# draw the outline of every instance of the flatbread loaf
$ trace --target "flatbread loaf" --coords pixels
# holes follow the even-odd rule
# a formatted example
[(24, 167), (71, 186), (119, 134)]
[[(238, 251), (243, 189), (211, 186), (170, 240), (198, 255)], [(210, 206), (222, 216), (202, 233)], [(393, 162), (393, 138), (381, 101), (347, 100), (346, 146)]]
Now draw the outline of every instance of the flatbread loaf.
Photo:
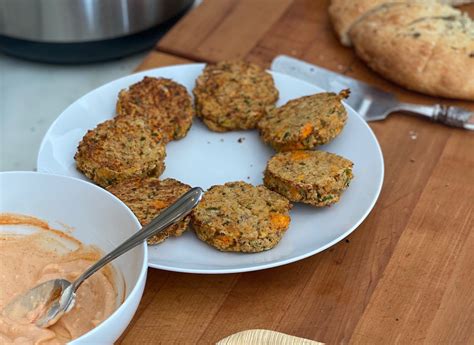
[(374, 70), (388, 79), (409, 89), (436, 96), (474, 100), (474, 26), (472, 20), (455, 9), (447, 5), (437, 4), (398, 4), (384, 7), (377, 11), (370, 14), (353, 26), (350, 32), (350, 36), (358, 55)]
[(473, 0), (332, 0), (329, 9), (329, 14), (335, 31), (343, 45), (348, 46), (352, 46), (351, 39), (349, 33), (352, 27), (366, 16), (390, 5), (403, 3), (414, 4), (418, 3), (427, 5), (438, 4), (459, 5), (474, 2)]

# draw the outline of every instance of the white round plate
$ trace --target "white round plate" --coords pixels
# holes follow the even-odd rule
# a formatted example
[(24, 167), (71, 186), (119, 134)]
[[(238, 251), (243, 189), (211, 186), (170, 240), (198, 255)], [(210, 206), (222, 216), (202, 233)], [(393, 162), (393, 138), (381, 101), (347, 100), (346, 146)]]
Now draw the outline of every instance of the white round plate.
[[(220, 252), (201, 241), (190, 231), (178, 238), (170, 238), (160, 245), (149, 247), (149, 266), (172, 271), (196, 273), (231, 273), (258, 270), (277, 266), (296, 261), (317, 253), (333, 245), (351, 233), (367, 216), (377, 200), (382, 186), (384, 170), (382, 153), (373, 132), (354, 110), (346, 106), (349, 115), (347, 124), (341, 134), (333, 142), (320, 148), (341, 155), (353, 161), (355, 178), (343, 195), (339, 203), (330, 207), (318, 209), (296, 203), (291, 211), (292, 222), (287, 232), (281, 241), (274, 249), (257, 254), (229, 253)], [(162, 177), (173, 177), (193, 186), (199, 186), (206, 189), (213, 185), (233, 181), (242, 180), (256, 185), (261, 184), (264, 168), (273, 151), (261, 141), (257, 131), (245, 131), (222, 133), (211, 132), (196, 118), (186, 138), (167, 144), (166, 169)], [(146, 76), (170, 78), (185, 85), (190, 93), (197, 77), (203, 69), (204, 64), (189, 64), (153, 69), (118, 79), (92, 91), (69, 106), (57, 119), (48, 130), (40, 147), (37, 164), (38, 171), (67, 175), (87, 180), (75, 167), (74, 156), (78, 144), (87, 130), (114, 116), (118, 92)], [(283, 74), (271, 72), (280, 93), (279, 106), (291, 99), (323, 91), (316, 86)]]

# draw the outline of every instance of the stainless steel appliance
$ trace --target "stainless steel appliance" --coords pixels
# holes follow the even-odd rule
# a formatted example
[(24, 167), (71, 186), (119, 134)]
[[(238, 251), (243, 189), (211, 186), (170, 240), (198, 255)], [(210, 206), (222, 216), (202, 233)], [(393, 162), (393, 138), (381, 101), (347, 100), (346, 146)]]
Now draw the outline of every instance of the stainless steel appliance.
[(84, 62), (102, 60), (122, 56), (152, 46), (167, 29), (193, 4), (194, 0), (0, 0), (0, 50), (15, 55), (33, 59), (54, 62)]

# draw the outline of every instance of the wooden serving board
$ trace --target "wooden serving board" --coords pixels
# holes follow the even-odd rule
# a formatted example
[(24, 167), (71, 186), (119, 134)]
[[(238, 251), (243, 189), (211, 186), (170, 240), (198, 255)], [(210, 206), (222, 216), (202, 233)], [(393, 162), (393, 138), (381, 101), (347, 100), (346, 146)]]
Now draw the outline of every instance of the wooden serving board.
[[(371, 214), (359, 228), (345, 240), (324, 252), (304, 260), (281, 267), (258, 272), (212, 276), (183, 274), (150, 269), (145, 293), (136, 315), (120, 341), (125, 344), (211, 344), (234, 333), (248, 329), (269, 329), (330, 344), (474, 344), (474, 133), (463, 130), (450, 128), (415, 117), (394, 113), (386, 121), (369, 123), (381, 145), (385, 160), (385, 180), (380, 198)], [(228, 58), (244, 58), (267, 67), (277, 54), (291, 55), (379, 86), (396, 94), (403, 100), (418, 103), (444, 102), (474, 108), (473, 102), (441, 100), (405, 90), (382, 79), (367, 69), (351, 50), (340, 45), (334, 35), (327, 14), (328, 0), (205, 0), (202, 4), (185, 16), (158, 44), (138, 68), (142, 70), (161, 66), (199, 61), (213, 62)], [(474, 5), (463, 7), (474, 16)]]

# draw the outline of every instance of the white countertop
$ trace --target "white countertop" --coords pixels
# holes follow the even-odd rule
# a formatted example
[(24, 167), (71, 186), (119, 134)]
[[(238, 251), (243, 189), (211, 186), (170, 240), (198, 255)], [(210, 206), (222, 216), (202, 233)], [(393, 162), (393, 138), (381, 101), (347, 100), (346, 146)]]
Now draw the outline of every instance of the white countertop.
[[(83, 95), (101, 85), (118, 78), (130, 74), (138, 66), (148, 52), (143, 52), (124, 58), (101, 63), (77, 65), (60, 65), (32, 62), (5, 55), (0, 52), (0, 171), (25, 170), (36, 170), (36, 158), (41, 141), (48, 128), (66, 107)], [(195, 0), (192, 8), (199, 6), (203, 0)]]
[(108, 62), (79, 65), (55, 65), (27, 61), (0, 54), (0, 171), (25, 170), (36, 170), (36, 157), (42, 138), (50, 125), (67, 106), (84, 94), (105, 83), (131, 73), (145, 56), (147, 52)]

